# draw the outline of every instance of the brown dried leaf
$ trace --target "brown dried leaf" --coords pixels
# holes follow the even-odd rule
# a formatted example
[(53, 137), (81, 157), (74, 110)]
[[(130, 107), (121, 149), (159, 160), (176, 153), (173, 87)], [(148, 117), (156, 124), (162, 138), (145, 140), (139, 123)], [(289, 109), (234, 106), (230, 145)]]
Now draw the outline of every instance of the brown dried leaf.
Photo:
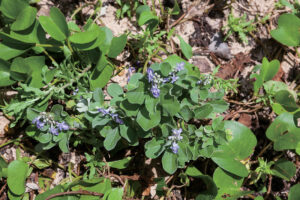
[(252, 123), (252, 116), (246, 113), (242, 113), (240, 116), (239, 120), (237, 121), (239, 122), (246, 126), (250, 128)]
[(246, 65), (247, 64), (252, 62), (250, 56), (251, 55), (246, 55), (242, 53), (238, 53), (240, 54), (235, 55), (235, 57), (225, 64), (221, 66), (219, 72), (215, 75), (223, 79), (227, 79), (234, 78), (235, 74), (239, 71), (239, 72), (243, 70), (243, 69)]

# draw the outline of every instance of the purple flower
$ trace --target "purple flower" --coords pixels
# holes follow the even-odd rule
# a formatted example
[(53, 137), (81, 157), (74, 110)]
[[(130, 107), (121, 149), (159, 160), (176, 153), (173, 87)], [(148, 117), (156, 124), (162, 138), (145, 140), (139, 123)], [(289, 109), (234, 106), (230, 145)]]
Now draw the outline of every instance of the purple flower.
[(100, 112), (104, 115), (108, 115), (110, 110), (108, 107), (108, 109), (100, 108), (99, 107), (98, 112)]
[(178, 128), (180, 129), (172, 129), (172, 131), (173, 135), (177, 137), (180, 136), (181, 132), (182, 134), (182, 128)]
[(184, 70), (184, 67), (185, 63), (183, 62), (178, 63), (176, 65), (176, 69), (174, 69), (178, 72)]
[(114, 121), (120, 124), (124, 124), (123, 120), (119, 118), (118, 114), (112, 113), (111, 116)]
[(39, 121), (36, 123), (36, 127), (39, 129), (41, 129), (45, 126), (45, 122)]
[(59, 123), (58, 121), (57, 126), (60, 131), (65, 131), (69, 130), (69, 125), (63, 121), (64, 122)]
[(178, 152), (179, 146), (176, 142), (173, 142), (171, 148), (172, 152), (175, 154), (179, 153)]
[(78, 93), (79, 89), (77, 87), (73, 92), (72, 94), (75, 95)]
[(39, 116), (37, 117), (32, 120), (32, 124), (36, 124), (40, 119), (42, 117)]
[(52, 126), (51, 126), (49, 130), (51, 134), (56, 135), (60, 134), (58, 133), (58, 129)]
[(39, 130), (43, 128), (45, 126), (45, 122), (44, 121), (40, 121), (41, 117), (39, 116), (35, 118), (32, 120), (32, 123), (36, 125), (36, 126)]
[(147, 70), (147, 77), (149, 82), (152, 82), (154, 79), (154, 73), (153, 69), (149, 68)]
[(179, 77), (175, 75), (175, 74), (174, 72), (170, 78), (171, 78), (171, 83), (172, 83), (176, 82), (179, 78)]
[(135, 70), (135, 68), (133, 67), (129, 67), (128, 70), (128, 77), (127, 84), (129, 82), (132, 75)]
[(183, 139), (182, 135), (181, 137), (182, 129), (180, 128), (178, 129), (172, 129), (172, 134), (173, 132), (172, 136), (169, 136), (168, 139), (174, 141), (174, 142), (179, 141)]
[(171, 80), (168, 78), (164, 78), (162, 82), (163, 83), (169, 82)]
[(197, 85), (198, 83), (199, 85), (203, 83), (202, 82), (204, 81), (201, 80), (197, 81)]
[(154, 84), (153, 84), (150, 91), (151, 91), (151, 92), (155, 98), (158, 98), (160, 94), (160, 89), (159, 91), (158, 85)]

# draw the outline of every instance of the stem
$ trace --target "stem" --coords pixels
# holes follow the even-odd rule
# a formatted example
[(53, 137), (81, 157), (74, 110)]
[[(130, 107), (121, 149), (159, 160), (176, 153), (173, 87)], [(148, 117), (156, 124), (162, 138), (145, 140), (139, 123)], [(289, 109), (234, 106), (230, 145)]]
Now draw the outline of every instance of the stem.
[(5, 143), (0, 145), (0, 149), (1, 148), (15, 142), (19, 142), (20, 140), (20, 138), (13, 140), (11, 140)]
[(77, 191), (72, 191), (64, 192), (53, 194), (47, 197), (45, 200), (49, 200), (56, 197), (68, 195), (86, 195), (97, 196), (102, 197), (103, 195), (103, 193), (92, 192), (84, 190), (81, 190)]
[(67, 45), (71, 52), (72, 55), (74, 52), (72, 46), (71, 48), (71, 44), (69, 40), (67, 38)]
[(56, 46), (49, 44), (36, 44), (37, 47), (44, 47), (55, 48), (53, 47), (63, 48), (63, 46)]
[(273, 143), (274, 142), (270, 142), (267, 146), (265, 146), (257, 156), (257, 158), (261, 156)]
[(43, 50), (43, 53), (48, 56), (48, 57), (52, 62), (57, 64), (57, 63), (53, 57), (45, 50)]
[(149, 54), (143, 68), (143, 74), (146, 74), (147, 69), (147, 65), (149, 61), (150, 61), (153, 56), (154, 56), (158, 53), (159, 49), (157, 49), (153, 54)]
[(62, 87), (57, 90), (59, 92), (72, 85), (75, 81), (79, 80), (82, 76), (84, 76), (85, 73), (90, 69), (91, 69), (91, 65), (87, 67), (86, 67), (77, 77), (73, 79), (68, 83)]

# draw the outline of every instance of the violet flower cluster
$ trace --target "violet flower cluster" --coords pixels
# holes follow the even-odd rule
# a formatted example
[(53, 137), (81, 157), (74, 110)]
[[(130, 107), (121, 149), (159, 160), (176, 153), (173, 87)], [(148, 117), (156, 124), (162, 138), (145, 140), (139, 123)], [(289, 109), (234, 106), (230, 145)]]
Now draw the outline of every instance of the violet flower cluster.
[(180, 128), (178, 129), (173, 129), (172, 131), (173, 135), (168, 137), (169, 140), (172, 141), (171, 149), (173, 153), (177, 154), (179, 149), (179, 145), (176, 143), (184, 138), (181, 136), (182, 130), (181, 128)]
[(177, 72), (184, 70), (184, 67), (185, 63), (183, 62), (179, 62), (181, 63), (177, 63), (176, 68), (173, 69), (172, 72), (170, 72), (168, 77), (164, 78), (161, 78), (161, 76), (155, 72), (150, 68), (147, 69), (147, 78), (149, 82), (150, 84), (151, 82), (151, 86), (150, 90), (152, 94), (155, 98), (158, 98), (160, 95), (160, 87), (162, 84), (170, 82), (170, 83), (174, 84), (179, 78), (177, 75)]
[(111, 117), (116, 123), (120, 124), (124, 124), (123, 120), (120, 118), (118, 114), (113, 112), (111, 108), (110, 107), (106, 109), (102, 108), (100, 108), (99, 107), (98, 112), (102, 113), (103, 116), (107, 116), (107, 115)]
[(53, 117), (45, 112), (43, 112), (38, 116), (32, 120), (32, 124), (36, 125), (37, 129), (41, 130), (48, 125), (49, 127), (48, 131), (52, 134), (58, 136), (60, 132), (67, 131), (68, 131), (70, 127), (69, 126), (66, 122), (62, 121), (63, 122), (58, 122), (53, 119)]
[(206, 75), (203, 80), (201, 80), (197, 81), (197, 84), (200, 85), (202, 84), (205, 85), (211, 84), (213, 80), (211, 76), (212, 75)]

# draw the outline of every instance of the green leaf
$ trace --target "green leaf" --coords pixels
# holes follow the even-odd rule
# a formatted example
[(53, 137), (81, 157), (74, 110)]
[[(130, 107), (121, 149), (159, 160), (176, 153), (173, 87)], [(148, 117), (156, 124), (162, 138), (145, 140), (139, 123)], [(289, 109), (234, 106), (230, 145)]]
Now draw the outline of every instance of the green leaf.
[(141, 127), (144, 131), (147, 131), (156, 126), (160, 123), (161, 117), (161, 113), (158, 109), (155, 113), (151, 114), (147, 111), (145, 107), (144, 107), (138, 112), (136, 121)]
[(187, 122), (194, 117), (194, 113), (193, 112), (189, 107), (190, 106), (185, 105), (187, 106), (182, 107), (180, 110), (180, 114), (186, 122)]
[(145, 99), (145, 94), (144, 96), (145, 90), (145, 86), (143, 82), (139, 82), (139, 84), (138, 88), (135, 89), (127, 92), (126, 95), (126, 96), (128, 100), (131, 104), (139, 104), (139, 105), (143, 104), (143, 103)]
[(161, 96), (160, 102), (163, 108), (164, 109), (172, 116), (173, 116), (179, 112), (180, 110), (180, 104), (175, 97), (172, 96), (168, 94), (166, 95), (162, 97)]
[(2, 41), (0, 44), (0, 59), (2, 59), (6, 61), (18, 56), (24, 53), (28, 50), (29, 50), (30, 46), (24, 45), (25, 44), (20, 44), (10, 43), (6, 41)]
[(174, 55), (169, 56), (168, 58), (164, 60), (164, 62), (168, 62), (173, 68), (175, 68), (178, 62), (179, 63), (184, 62), (185, 64), (184, 66), (187, 71), (188, 71), (187, 74), (189, 76), (199, 77), (200, 75), (200, 73), (199, 68), (185, 61), (185, 60), (178, 56), (174, 54)]
[[(227, 171), (232, 172), (230, 173), (243, 177), (245, 177), (249, 174), (246, 168), (240, 161), (246, 158), (252, 154), (257, 142), (255, 137), (251, 130), (247, 127), (237, 122), (233, 121), (225, 121), (224, 128), (231, 134), (231, 138), (225, 143), (217, 147), (217, 149), (213, 152), (212, 156), (212, 160), (218, 164), (222, 168)], [(247, 145), (245, 145), (245, 141), (247, 141)]]
[(288, 149), (295, 149), (297, 146), (297, 144), (300, 140), (300, 135), (298, 134), (300, 130), (300, 128), (297, 128), (293, 120), (293, 115), (289, 113), (283, 113), (275, 119), (272, 123), (268, 128), (266, 132), (266, 136), (271, 140), (274, 142), (274, 148), (276, 151), (280, 151)]
[(294, 96), (287, 90), (280, 90), (282, 91), (278, 91), (275, 95), (275, 101), (281, 105), (282, 105), (284, 109), (290, 112), (296, 111), (299, 108), (297, 104), (296, 103)]
[(3, 178), (7, 178), (7, 169), (8, 165), (5, 160), (4, 160), (2, 156), (0, 156), (0, 178), (5, 177)]
[(212, 112), (214, 108), (209, 104), (205, 104), (205, 105), (200, 107), (200, 108), (195, 109), (194, 114), (195, 114), (195, 118), (198, 119), (204, 119)]
[(103, 117), (99, 115), (95, 117), (92, 122), (92, 128), (94, 128), (98, 126), (102, 126), (106, 125), (110, 120), (111, 122), (111, 119), (106, 117), (106, 118)]
[(217, 189), (216, 185), (211, 177), (207, 175), (204, 175), (199, 178), (205, 183), (205, 187), (208, 189), (204, 191), (199, 193), (199, 195), (197, 195), (195, 200), (214, 200), (217, 194)]
[(119, 84), (115, 83), (113, 83), (109, 85), (107, 89), (108, 94), (113, 97), (116, 97), (122, 95), (124, 93), (122, 88)]
[(64, 16), (58, 8), (54, 7), (53, 6), (50, 10), (50, 17), (46, 16), (41, 16), (40, 15), (39, 20), (44, 30), (52, 36), (55, 40), (62, 41), (66, 39), (69, 35), (68, 25), (67, 24)]
[(297, 185), (292, 186), (290, 189), (288, 197), (288, 200), (296, 200), (300, 199), (300, 184), (295, 184)]
[(112, 39), (111, 44), (109, 51), (107, 55), (111, 58), (115, 58), (122, 52), (126, 45), (127, 40), (127, 36), (128, 35), (124, 34), (119, 37), (115, 37)]
[(178, 15), (180, 12), (180, 8), (178, 4), (177, 0), (174, 1), (175, 4), (172, 10), (171, 15)]
[(165, 149), (164, 145), (165, 143), (165, 141), (163, 140), (158, 140), (160, 139), (157, 140), (156, 138), (152, 138), (152, 140), (148, 141), (145, 145), (145, 149), (146, 149), (145, 153), (148, 158), (152, 158), (153, 159), (158, 157)]
[(240, 192), (241, 192), (240, 188), (242, 185), (244, 179), (233, 174), (225, 171), (220, 168), (218, 168), (214, 171), (213, 178), (213, 179), (215, 183), (218, 188), (218, 193), (216, 199), (222, 199), (222, 196), (229, 194), (226, 196), (230, 197), (227, 199), (236, 199), (241, 196), (242, 196)]
[(263, 60), (260, 74), (262, 75), (263, 81), (268, 81), (272, 79), (277, 73), (280, 67), (280, 62), (277, 60), (272, 60), (270, 63), (264, 56)]
[(139, 85), (139, 81), (143, 76), (143, 74), (139, 73), (135, 73), (130, 77), (130, 81), (129, 81), (128, 85), (125, 86), (125, 88), (129, 91), (130, 91), (138, 87)]
[(296, 173), (296, 168), (293, 162), (288, 161), (284, 159), (279, 159), (281, 160), (276, 161), (272, 167), (271, 169), (272, 171), (272, 175), (274, 175), (284, 179), (287, 181), (289, 181)]
[(295, 150), (298, 155), (300, 155), (300, 141), (299, 141), (296, 146), (296, 149)]
[(60, 139), (58, 144), (59, 146), (59, 147), (63, 153), (68, 153), (69, 151), (69, 139), (68, 134), (64, 133), (61, 132), (59, 135), (59, 137), (62, 137), (62, 139)]
[[(37, 195), (35, 200), (44, 200), (51, 195), (62, 192), (64, 192), (63, 186), (62, 185), (58, 185), (54, 187), (54, 188), (44, 192), (38, 195)], [(61, 196), (57, 197), (51, 199), (53, 200), (62, 200)]]
[(190, 59), (192, 56), (192, 48), (189, 44), (185, 42), (183, 38), (180, 36), (178, 36), (178, 37), (180, 41), (180, 47), (183, 54), (187, 59)]
[(156, 110), (158, 108), (156, 108), (159, 101), (159, 99), (151, 97), (147, 95), (145, 99), (145, 106), (147, 110), (149, 113), (149, 114), (153, 114)]
[(83, 44), (89, 43), (95, 41), (98, 36), (98, 31), (96, 30), (90, 30), (92, 31), (87, 31), (83, 32), (75, 33), (69, 37), (69, 39), (72, 43)]
[(0, 8), (2, 13), (7, 17), (12, 19), (16, 19), (18, 15), (22, 12), (22, 10), (29, 6), (25, 1), (21, 0), (2, 0)]
[(28, 6), (24, 8), (18, 15), (15, 22), (12, 24), (11, 29), (11, 30), (16, 31), (21, 31), (26, 29), (30, 27), (34, 22), (36, 18), (37, 10), (37, 9), (30, 6)]
[(149, 24), (148, 25), (147, 29), (148, 27), (152, 32), (158, 24), (158, 17), (154, 15), (153, 14), (150, 9), (149, 6), (145, 5), (140, 5), (136, 10), (136, 15), (138, 20), (138, 25), (141, 26), (145, 24)]
[(124, 125), (120, 125), (120, 135), (127, 140), (130, 144), (134, 146), (138, 144), (138, 135), (137, 135), (135, 130), (129, 126)]
[(177, 170), (177, 155), (171, 152), (167, 151), (166, 150), (162, 158), (162, 164), (163, 168), (167, 173), (172, 174)]
[(8, 63), (5, 61), (1, 59), (0, 60), (0, 78), (1, 76), (0, 83), (0, 87), (7, 86), (14, 84), (17, 81), (12, 80), (10, 77), (10, 71), (9, 67), (10, 69), (9, 63)]
[(51, 166), (52, 162), (51, 164), (51, 160), (41, 159), (36, 159), (31, 163), (33, 164), (39, 169), (43, 169), (48, 167)]
[(161, 63), (160, 63), (159, 67), (161, 72), (163, 76), (168, 76), (171, 71), (172, 71), (172, 67), (169, 63), (165, 62)]
[(133, 157), (127, 157), (125, 158), (120, 160), (108, 162), (108, 165), (112, 168), (120, 169), (124, 169), (128, 167), (130, 162), (132, 158)]
[(246, 177), (248, 176), (248, 172), (246, 168), (241, 162), (229, 157), (224, 157), (226, 156), (220, 157), (222, 156), (218, 157), (217, 158), (216, 154), (213, 154), (212, 160), (220, 167), (226, 170), (227, 171), (232, 173), (238, 176), (242, 177)]
[(109, 133), (106, 136), (104, 141), (104, 145), (105, 149), (109, 151), (115, 148), (116, 145), (121, 138), (118, 131), (118, 128), (114, 128), (116, 129), (110, 129)]
[(125, 111), (127, 116), (129, 117), (134, 116), (136, 116), (139, 111), (140, 105), (138, 104), (132, 104), (127, 100), (123, 101), (122, 100), (120, 107)]
[(289, 90), (288, 85), (285, 84), (285, 83), (277, 81), (269, 80), (271, 81), (268, 81), (263, 84), (265, 91), (269, 94), (273, 95), (279, 91), (282, 90)]
[(292, 14), (283, 14), (279, 17), (278, 22), (278, 28), (274, 30), (271, 31), (271, 35), (274, 39), (283, 44), (289, 46), (299, 46), (300, 42), (300, 35), (299, 31), (300, 27), (300, 19), (296, 16)]
[(93, 93), (93, 100), (94, 98), (95, 102), (98, 102), (102, 105), (104, 102), (104, 97), (103, 92), (101, 88), (96, 88)]
[(43, 82), (42, 69), (45, 64), (45, 57), (43, 56), (33, 56), (25, 59), (25, 62), (29, 67), (32, 73), (31, 74), (31, 80), (29, 85), (30, 87), (39, 88), (43, 87), (46, 84), (44, 83)]
[(7, 183), (10, 190), (16, 195), (22, 195), (25, 191), (25, 181), (27, 177), (27, 174), (29, 169), (28, 165), (24, 162), (19, 160), (13, 160), (8, 166), (8, 174)]
[(123, 194), (123, 189), (121, 188), (112, 188), (107, 199), (108, 200), (122, 200)]
[(113, 69), (110, 65), (106, 65), (106, 67), (101, 71), (99, 72), (96, 67), (92, 73), (90, 83), (91, 90), (93, 90), (97, 88), (103, 88), (108, 82), (113, 74)]
[(190, 176), (195, 177), (197, 177), (195, 178), (203, 176), (203, 173), (196, 168), (195, 166), (191, 165), (192, 166), (188, 166), (188, 168), (187, 168), (185, 173)]
[[(110, 44), (110, 38), (107, 37), (107, 33), (105, 31), (106, 29), (101, 28), (94, 24), (92, 24), (86, 32), (76, 34), (76, 36), (74, 33), (73, 40), (73, 45), (78, 49), (83, 50), (85, 51), (94, 49), (99, 47), (104, 57), (105, 52), (101, 49), (105, 47), (107, 42), (109, 46)], [(87, 35), (86, 41), (85, 39), (83, 39), (84, 43), (80, 41), (83, 36), (84, 38), (84, 35)], [(94, 38), (95, 36), (95, 40)]]

